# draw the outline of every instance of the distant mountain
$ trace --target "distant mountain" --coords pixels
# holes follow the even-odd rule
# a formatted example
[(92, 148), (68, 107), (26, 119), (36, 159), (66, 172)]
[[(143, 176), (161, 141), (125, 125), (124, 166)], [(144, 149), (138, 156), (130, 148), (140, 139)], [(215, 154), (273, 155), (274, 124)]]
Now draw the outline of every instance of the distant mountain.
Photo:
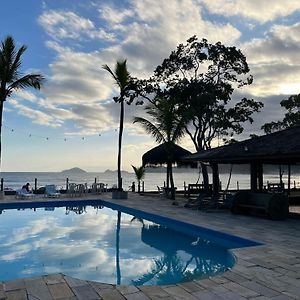
[(73, 168), (61, 171), (62, 174), (84, 174), (88, 173), (84, 170), (77, 167), (75, 167)]

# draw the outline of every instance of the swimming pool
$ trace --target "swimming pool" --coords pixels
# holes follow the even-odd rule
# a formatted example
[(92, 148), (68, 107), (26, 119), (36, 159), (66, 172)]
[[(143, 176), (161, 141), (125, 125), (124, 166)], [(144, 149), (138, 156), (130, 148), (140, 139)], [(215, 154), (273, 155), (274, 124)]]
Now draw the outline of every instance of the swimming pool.
[(128, 208), (102, 201), (68, 202), (55, 201), (51, 203), (39, 203), (18, 205), (0, 206), (0, 280), (6, 280), (55, 273), (61, 273), (77, 278), (115, 284), (155, 285), (170, 284), (213, 276), (229, 269), (234, 265), (235, 259), (230, 250), (232, 248), (257, 245), (255, 242), (228, 235)]

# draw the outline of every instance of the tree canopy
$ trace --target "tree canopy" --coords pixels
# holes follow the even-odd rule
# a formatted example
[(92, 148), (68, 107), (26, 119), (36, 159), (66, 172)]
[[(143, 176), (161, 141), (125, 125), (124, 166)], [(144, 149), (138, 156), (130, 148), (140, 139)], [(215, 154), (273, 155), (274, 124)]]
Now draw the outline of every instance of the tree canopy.
[(210, 148), (213, 139), (218, 136), (222, 137), (232, 136), (243, 132), (243, 123), (247, 121), (253, 123), (252, 114), (259, 111), (263, 104), (252, 99), (243, 98), (234, 105), (229, 105), (229, 102), (235, 89), (251, 84), (253, 79), (251, 75), (248, 75), (249, 69), (246, 58), (238, 48), (234, 47), (229, 47), (224, 45), (219, 42), (211, 45), (205, 38), (200, 41), (194, 36), (189, 39), (185, 45), (181, 44), (154, 71), (154, 75), (148, 82), (152, 87), (152, 92), (176, 102), (178, 105), (184, 107), (183, 112), (187, 122), (186, 130), (194, 144), (196, 151)]
[(265, 123), (262, 127), (262, 129), (266, 132), (264, 133), (269, 133), (298, 125), (300, 125), (300, 94), (296, 95), (292, 95), (287, 99), (282, 100), (280, 103), (281, 106), (286, 109), (286, 112), (284, 117), (283, 120), (279, 121), (273, 121), (269, 123)]

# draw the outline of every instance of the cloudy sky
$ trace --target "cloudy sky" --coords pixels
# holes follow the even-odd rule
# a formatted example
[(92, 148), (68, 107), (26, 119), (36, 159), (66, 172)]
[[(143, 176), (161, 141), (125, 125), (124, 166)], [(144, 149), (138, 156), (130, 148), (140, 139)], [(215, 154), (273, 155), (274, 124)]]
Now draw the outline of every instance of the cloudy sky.
[[(183, 43), (193, 35), (206, 38), (211, 42), (220, 41), (227, 45), (234, 45), (241, 49), (247, 58), (254, 80), (252, 85), (238, 92), (241, 97), (247, 96), (263, 102), (265, 106), (262, 112), (256, 116), (254, 126), (248, 126), (243, 137), (247, 137), (253, 132), (260, 134), (259, 127), (266, 122), (280, 118), (283, 113), (280, 108), (279, 101), (294, 93), (299, 93), (300, 67), (300, 2), (296, 0), (273, 0), (271, 5), (269, 0), (170, 0), (166, 1), (152, 0), (130, 0), (126, 1), (108, 0), (85, 1), (81, 0), (11, 0), (2, 2), (0, 24), (0, 40), (9, 34), (14, 37), (18, 46), (25, 44), (29, 47), (23, 58), (23, 72), (37, 71), (43, 74), (47, 80), (41, 92), (29, 90), (17, 92), (5, 104), (3, 131), (3, 148), (2, 171), (59, 171), (66, 168), (77, 166), (90, 171), (102, 171), (108, 168), (116, 169), (119, 106), (111, 100), (117, 91), (108, 73), (100, 68), (104, 63), (113, 66), (117, 59), (128, 58), (128, 68), (132, 75), (142, 78), (151, 75), (154, 69), (179, 43)], [(142, 154), (156, 144), (132, 123), (132, 116), (140, 113), (141, 108), (133, 105), (126, 107), (126, 119), (123, 152), (123, 169), (131, 170), (130, 164), (140, 165)], [(193, 146), (186, 138), (181, 145), (193, 151)]]

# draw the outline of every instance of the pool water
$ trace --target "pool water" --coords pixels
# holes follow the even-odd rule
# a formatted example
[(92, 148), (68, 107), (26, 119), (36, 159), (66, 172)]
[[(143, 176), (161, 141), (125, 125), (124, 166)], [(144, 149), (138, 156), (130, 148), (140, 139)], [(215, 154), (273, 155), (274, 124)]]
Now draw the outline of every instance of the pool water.
[(155, 285), (171, 284), (213, 276), (229, 269), (234, 265), (235, 259), (231, 252), (224, 247), (200, 235), (189, 234), (119, 211), (99, 206), (76, 206), (15, 209), (6, 209), (0, 212), (0, 281), (55, 273), (60, 273), (81, 279), (114, 284)]

